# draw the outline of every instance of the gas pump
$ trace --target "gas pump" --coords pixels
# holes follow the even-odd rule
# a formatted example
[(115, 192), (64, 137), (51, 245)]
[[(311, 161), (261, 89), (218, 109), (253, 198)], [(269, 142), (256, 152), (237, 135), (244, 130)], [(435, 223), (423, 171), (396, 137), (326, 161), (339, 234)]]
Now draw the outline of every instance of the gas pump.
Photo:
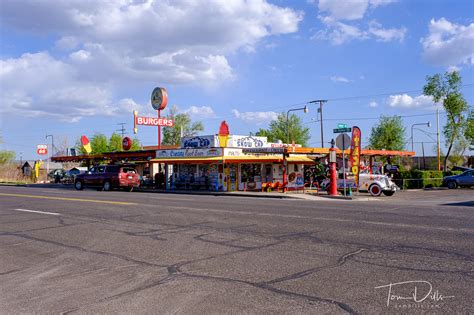
[(330, 179), (330, 183), (328, 193), (329, 195), (334, 196), (338, 195), (337, 188), (337, 182), (336, 155), (336, 149), (334, 146), (335, 142), (333, 138), (331, 142), (331, 147), (329, 150), (329, 161)]

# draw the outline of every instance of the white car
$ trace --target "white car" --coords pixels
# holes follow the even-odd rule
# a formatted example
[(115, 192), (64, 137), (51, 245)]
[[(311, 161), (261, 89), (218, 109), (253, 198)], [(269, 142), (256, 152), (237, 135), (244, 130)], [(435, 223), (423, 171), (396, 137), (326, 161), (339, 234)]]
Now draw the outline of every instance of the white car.
[[(385, 175), (379, 175), (364, 173), (359, 174), (359, 191), (364, 192), (369, 192), (373, 196), (380, 196), (382, 193), (387, 196), (392, 196), (400, 188), (394, 183), (393, 183), (389, 177)], [(354, 191), (356, 187), (355, 184), (354, 178), (346, 178), (346, 189), (350, 188)], [(326, 190), (329, 185), (329, 179), (325, 179), (321, 185), (322, 189)], [(338, 179), (337, 186), (338, 186), (338, 190), (342, 190), (344, 186), (343, 179)]]

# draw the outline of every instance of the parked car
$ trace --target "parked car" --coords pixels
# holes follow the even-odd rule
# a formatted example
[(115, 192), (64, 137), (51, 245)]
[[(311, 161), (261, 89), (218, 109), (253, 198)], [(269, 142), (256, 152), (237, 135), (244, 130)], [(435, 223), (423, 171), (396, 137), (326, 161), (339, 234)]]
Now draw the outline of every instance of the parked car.
[(443, 185), (448, 187), (450, 189), (454, 189), (458, 187), (470, 187), (474, 186), (474, 170), (468, 170), (458, 175), (448, 176), (447, 176), (443, 178)]
[[(359, 191), (364, 192), (369, 192), (373, 196), (379, 197), (382, 193), (387, 196), (392, 196), (400, 188), (394, 183), (393, 183), (389, 177), (385, 175), (377, 175), (365, 173), (360, 173), (359, 178)], [(350, 189), (355, 190), (356, 186), (355, 182), (353, 178), (347, 178), (346, 181), (346, 189)], [(329, 185), (329, 179), (325, 179), (321, 185), (322, 189), (328, 190)], [(343, 190), (344, 186), (343, 179), (338, 179), (337, 182), (338, 190)]]
[(108, 191), (114, 188), (123, 188), (130, 191), (140, 186), (140, 177), (139, 175), (133, 166), (123, 165), (103, 165), (91, 168), (88, 172), (77, 175), (74, 181), (74, 186), (76, 190), (81, 190), (87, 187), (94, 187), (106, 191)]
[(48, 179), (49, 178), (52, 180), (54, 180), (54, 183), (59, 183), (64, 176), (66, 172), (62, 169), (55, 169), (51, 171), (50, 171), (48, 175)]
[(75, 167), (70, 170), (66, 171), (64, 175), (61, 180), (61, 183), (66, 184), (73, 184), (77, 175), (84, 173), (88, 170), (87, 169), (86, 167), (85, 170), (81, 170), (84, 168), (80, 167), (82, 168)]

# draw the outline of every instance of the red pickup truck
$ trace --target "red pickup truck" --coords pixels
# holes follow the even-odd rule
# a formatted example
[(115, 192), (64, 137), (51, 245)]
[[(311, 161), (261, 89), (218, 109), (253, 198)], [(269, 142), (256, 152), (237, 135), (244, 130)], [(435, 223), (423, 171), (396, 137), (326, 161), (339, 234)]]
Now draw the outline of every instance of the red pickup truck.
[(136, 170), (132, 166), (116, 165), (101, 165), (90, 169), (89, 171), (82, 174), (77, 175), (74, 182), (74, 186), (76, 190), (81, 190), (87, 187), (94, 187), (100, 190), (108, 191), (114, 188), (124, 188), (130, 191), (134, 188), (138, 188), (140, 184), (140, 177)]

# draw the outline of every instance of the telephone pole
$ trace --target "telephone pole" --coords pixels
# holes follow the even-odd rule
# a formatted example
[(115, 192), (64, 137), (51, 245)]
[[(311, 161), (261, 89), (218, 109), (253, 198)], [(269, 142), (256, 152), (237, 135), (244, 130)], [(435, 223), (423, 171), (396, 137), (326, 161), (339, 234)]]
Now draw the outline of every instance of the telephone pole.
[(126, 129), (125, 130), (124, 125), (126, 125), (126, 123), (119, 123), (117, 124), (122, 126), (120, 127), (122, 128), (115, 130), (121, 132), (122, 139), (124, 137)]
[(320, 114), (320, 119), (321, 137), (321, 147), (324, 148), (324, 140), (323, 123), (323, 104), (327, 102), (329, 100), (324, 100), (320, 99), (322, 100), (314, 100), (307, 103), (319, 103), (319, 107), (318, 111)]

